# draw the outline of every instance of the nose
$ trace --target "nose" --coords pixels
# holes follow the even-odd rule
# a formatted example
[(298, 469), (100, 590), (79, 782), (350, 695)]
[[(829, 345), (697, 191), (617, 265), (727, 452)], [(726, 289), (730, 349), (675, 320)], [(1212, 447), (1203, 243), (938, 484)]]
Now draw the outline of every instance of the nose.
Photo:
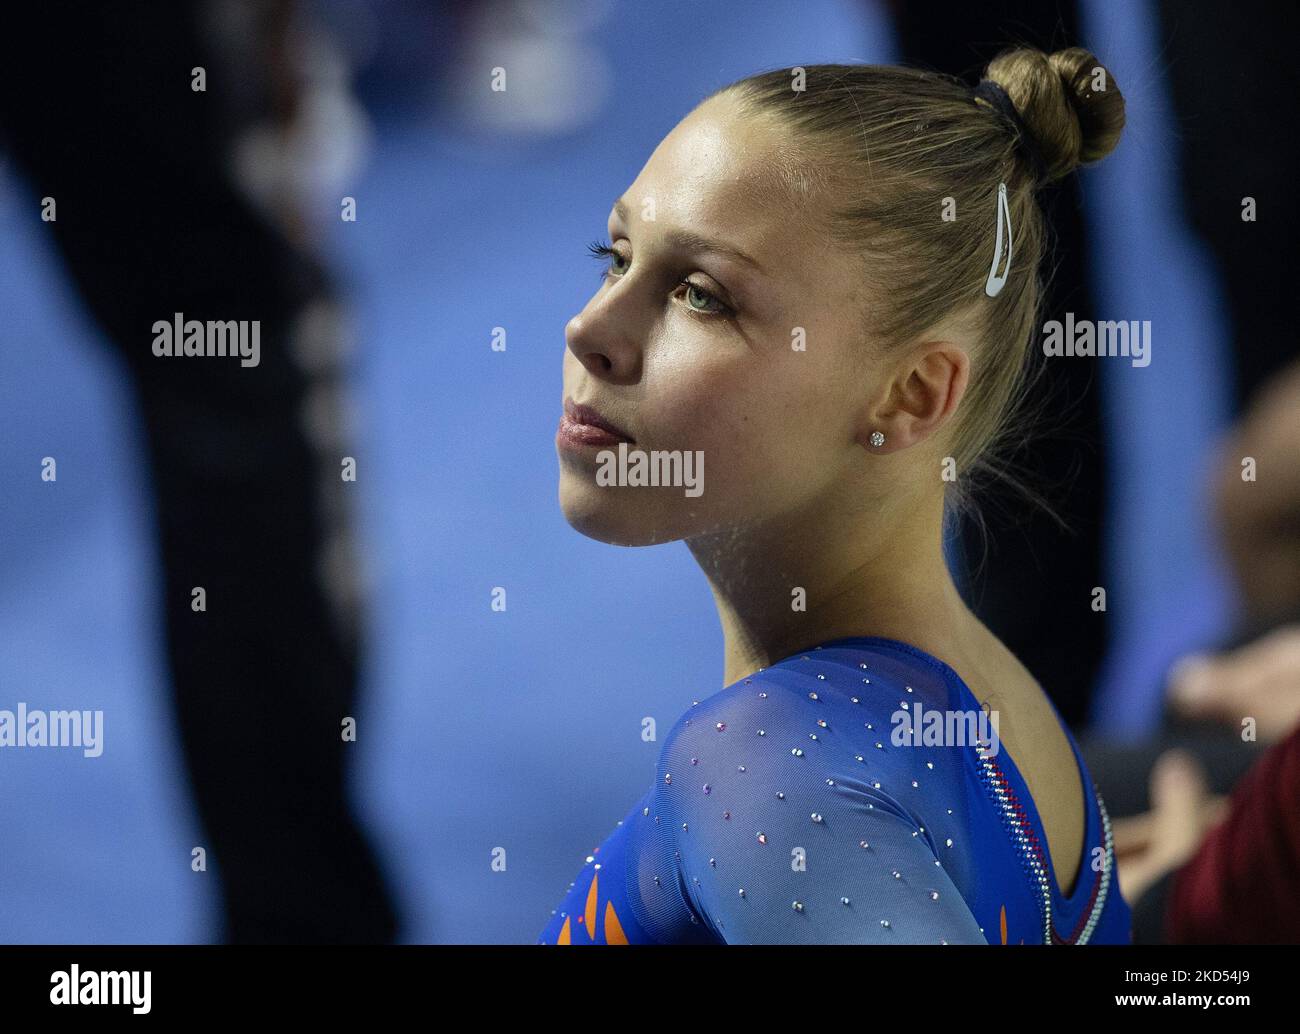
[(640, 376), (642, 348), (637, 338), (637, 323), (626, 298), (621, 304), (617, 297), (619, 284), (600, 291), (583, 310), (568, 321), (565, 331), (567, 347), (589, 372), (601, 379), (614, 383), (625, 384), (635, 383)]

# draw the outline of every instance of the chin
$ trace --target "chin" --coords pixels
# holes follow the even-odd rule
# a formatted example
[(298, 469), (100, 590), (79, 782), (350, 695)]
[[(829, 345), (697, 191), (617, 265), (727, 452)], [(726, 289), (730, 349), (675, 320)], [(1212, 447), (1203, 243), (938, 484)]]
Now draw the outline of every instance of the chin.
[(654, 498), (656, 494), (639, 489), (599, 487), (561, 469), (559, 489), (559, 504), (566, 521), (578, 532), (597, 541), (620, 546), (646, 546), (674, 541), (687, 537), (690, 529), (677, 525), (682, 514), (673, 512), (678, 508), (655, 505), (668, 500)]

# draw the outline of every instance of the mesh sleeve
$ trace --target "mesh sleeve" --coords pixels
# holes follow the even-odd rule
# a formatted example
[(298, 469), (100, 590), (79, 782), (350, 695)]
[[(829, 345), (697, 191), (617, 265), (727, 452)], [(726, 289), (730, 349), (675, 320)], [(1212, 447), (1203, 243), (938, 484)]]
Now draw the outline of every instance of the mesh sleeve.
[(718, 938), (729, 943), (988, 943), (971, 911), (938, 860), (940, 856), (922, 819), (867, 779), (846, 741), (817, 723), (820, 713), (794, 692), (756, 678), (727, 689), (689, 710), (670, 731), (660, 754), (652, 802), (667, 849), (671, 848), (675, 882), (683, 888), (691, 909)]

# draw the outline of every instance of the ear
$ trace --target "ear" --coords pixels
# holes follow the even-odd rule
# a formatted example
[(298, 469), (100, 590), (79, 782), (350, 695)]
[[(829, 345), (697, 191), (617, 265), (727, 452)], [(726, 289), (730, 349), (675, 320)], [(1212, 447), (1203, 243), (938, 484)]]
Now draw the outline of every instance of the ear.
[[(866, 413), (856, 441), (869, 453), (883, 454), (902, 450), (923, 441), (941, 428), (952, 415), (963, 396), (969, 380), (970, 359), (965, 349), (950, 341), (930, 341), (919, 346), (895, 372), (889, 383), (883, 386), (883, 399)], [(886, 437), (880, 447), (870, 445), (872, 431), (881, 431)]]

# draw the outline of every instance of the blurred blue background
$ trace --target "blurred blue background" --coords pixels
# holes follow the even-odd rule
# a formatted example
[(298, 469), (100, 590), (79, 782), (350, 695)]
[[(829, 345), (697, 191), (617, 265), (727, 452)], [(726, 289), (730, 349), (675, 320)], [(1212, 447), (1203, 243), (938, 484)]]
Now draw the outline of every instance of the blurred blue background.
[[(393, 880), (413, 942), (533, 942), (579, 867), (652, 778), (657, 745), (640, 740), (645, 715), (665, 731), (688, 704), (721, 688), (720, 634), (707, 587), (682, 544), (629, 551), (595, 543), (570, 530), (557, 509), (553, 435), (559, 412), (564, 325), (597, 286), (597, 268), (584, 249), (659, 140), (710, 90), (762, 68), (819, 62), (891, 62), (896, 56), (886, 11), (867, 2), (749, 3), (556, 4), (549, 18), (483, 27), (481, 67), (510, 66), (509, 109), (485, 117), (457, 92), (455, 65), (431, 8), (394, 3), (324, 5), (340, 51), (368, 69), (356, 85), (367, 116), (363, 145), (313, 215), (353, 311), (361, 528), (372, 593), (353, 795)], [(0, 940), (11, 942), (190, 942), (214, 936), (213, 876), (190, 872), (189, 850), (204, 841), (191, 812), (169, 711), (157, 606), (158, 565), (139, 422), (124, 373), (66, 281), (27, 187), (8, 164), (0, 189), (0, 707), (104, 709), (106, 751), (93, 761), (70, 751), (0, 750)], [(1129, 126), (1116, 154), (1082, 178), (1102, 309), (1153, 320), (1153, 367), (1100, 363), (1115, 478), (1108, 558), (1116, 639), (1094, 705), (1098, 727), (1137, 734), (1155, 720), (1160, 677), (1171, 660), (1227, 627), (1232, 604), (1199, 517), (1207, 445), (1226, 420), (1224, 334), (1213, 266), (1180, 215), (1160, 52), (1147, 4), (1087, 3), (1088, 45), (1110, 65), (1127, 98)], [(438, 87), (412, 88), (420, 63), (446, 62)], [(356, 223), (338, 221), (339, 195), (357, 198)], [(58, 483), (40, 481), (40, 457), (58, 456)], [(508, 611), (490, 610), (492, 587), (508, 589)], [(507, 351), (489, 348), (494, 326), (507, 329)], [(495, 847), (507, 849), (506, 873), (489, 868)]]

